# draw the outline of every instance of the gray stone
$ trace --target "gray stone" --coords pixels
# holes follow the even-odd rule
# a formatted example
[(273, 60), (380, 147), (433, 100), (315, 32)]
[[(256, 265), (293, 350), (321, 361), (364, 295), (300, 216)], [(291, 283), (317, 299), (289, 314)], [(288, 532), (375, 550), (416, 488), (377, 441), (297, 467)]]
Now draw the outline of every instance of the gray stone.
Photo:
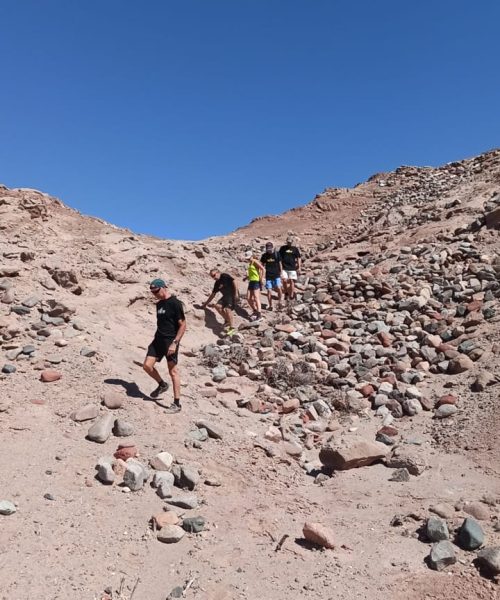
[(459, 531), (457, 538), (457, 542), (460, 547), (465, 550), (474, 550), (483, 545), (485, 536), (481, 527), (475, 519), (470, 517), (465, 519)]
[(21, 354), (22, 354), (22, 349), (20, 348), (15, 348), (13, 349), (8, 351), (5, 356), (9, 360), (16, 360), (17, 357)]
[(196, 441), (203, 442), (207, 440), (209, 436), (208, 431), (204, 428), (199, 428), (201, 429), (197, 429), (191, 430), (188, 434), (188, 435), (191, 439)]
[(0, 515), (3, 515), (8, 516), (13, 514), (16, 512), (16, 508), (14, 504), (11, 502), (7, 500), (1, 500), (0, 503)]
[(186, 488), (191, 491), (195, 489), (200, 480), (200, 475), (197, 469), (186, 465), (181, 467), (181, 475), (180, 479), (181, 487)]
[(393, 473), (389, 479), (389, 481), (396, 482), (407, 482), (410, 480), (410, 476), (409, 472), (406, 468), (402, 468), (400, 469), (396, 469)]
[(86, 347), (83, 347), (80, 351), (80, 355), (89, 358), (95, 356), (96, 352), (94, 349)]
[(455, 414), (458, 410), (458, 409), (455, 405), (451, 404), (443, 404), (436, 409), (434, 413), (434, 417), (439, 419), (446, 418), (447, 418)]
[(495, 547), (487, 547), (483, 549), (478, 553), (477, 560), (480, 565), (486, 568), (487, 571), (493, 575), (500, 575), (500, 545)]
[(211, 372), (212, 372), (212, 378), (214, 382), (220, 382), (226, 379), (227, 374), (226, 369), (223, 365), (219, 365), (219, 366), (214, 367)]
[(16, 372), (16, 368), (14, 365), (8, 364), (4, 364), (4, 365), (2, 368), (2, 373), (8, 374), (12, 374)]
[(220, 429), (215, 425), (211, 423), (204, 420), (196, 420), (196, 426), (200, 429), (205, 429), (210, 437), (216, 439), (222, 439), (222, 433)]
[(447, 524), (444, 520), (439, 517), (435, 516), (431, 516), (427, 521), (426, 528), (426, 535), (428, 539), (432, 542), (437, 542), (449, 539), (449, 532)]
[(127, 437), (133, 435), (134, 431), (133, 425), (126, 421), (122, 419), (116, 419), (114, 424), (113, 431), (114, 435), (118, 437)]
[(406, 468), (409, 472), (411, 474), (415, 476), (421, 475), (427, 467), (427, 463), (421, 452), (414, 449), (408, 448), (398, 447), (390, 457), (386, 458), (385, 463), (388, 468)]
[(444, 540), (437, 543), (432, 546), (429, 558), (430, 566), (437, 571), (443, 571), (446, 567), (456, 563), (456, 557), (454, 548), (450, 541)]
[(110, 412), (98, 418), (96, 422), (90, 427), (87, 434), (87, 438), (92, 441), (99, 443), (103, 443), (110, 437), (112, 430), (114, 422), (114, 417)]
[(88, 404), (72, 412), (70, 416), (71, 419), (77, 422), (94, 419), (98, 416), (99, 410), (97, 406), (92, 404)]
[(173, 493), (174, 487), (174, 476), (171, 472), (167, 471), (159, 471), (154, 474), (153, 481), (153, 487), (156, 487), (158, 496), (163, 499), (171, 497)]
[(30, 355), (36, 352), (36, 347), (33, 345), (27, 345), (22, 348), (22, 353), (26, 355)]
[(115, 481), (115, 473), (112, 466), (113, 460), (111, 457), (101, 457), (96, 466), (97, 473), (96, 476), (102, 483), (110, 485)]
[(157, 454), (154, 458), (150, 460), (150, 466), (154, 469), (160, 471), (169, 471), (173, 463), (173, 457), (169, 452), (164, 451)]
[(185, 533), (184, 529), (177, 525), (166, 525), (158, 532), (157, 537), (158, 540), (164, 543), (176, 543), (180, 541), (184, 537)]
[(184, 519), (182, 523), (182, 527), (186, 532), (191, 533), (199, 533), (204, 530), (205, 526), (205, 521), (204, 517), (200, 516), (195, 516), (193, 517), (189, 517)]
[(182, 493), (178, 493), (167, 499), (165, 503), (182, 508), (189, 509), (193, 509), (198, 507), (198, 500), (196, 494)]
[(133, 459), (128, 459), (126, 463), (127, 467), (123, 477), (123, 482), (130, 490), (135, 491), (142, 489), (148, 478), (149, 474), (144, 465), (138, 461)]
[(24, 306), (28, 308), (32, 308), (38, 304), (40, 300), (39, 298), (35, 296), (31, 296), (23, 301), (22, 304)]

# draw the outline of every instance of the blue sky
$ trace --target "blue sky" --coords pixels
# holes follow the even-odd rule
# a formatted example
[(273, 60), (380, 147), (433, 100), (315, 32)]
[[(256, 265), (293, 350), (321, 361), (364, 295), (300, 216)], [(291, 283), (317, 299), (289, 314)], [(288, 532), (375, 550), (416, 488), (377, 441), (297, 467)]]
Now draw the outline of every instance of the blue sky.
[(178, 239), (196, 239), (226, 233), (260, 215), (278, 213), (309, 201), (326, 187), (355, 185), (376, 172), (393, 169), (402, 164), (436, 165), (471, 156), (500, 145), (500, 53), (498, 39), (500, 4), (497, 0), (422, 0), (413, 3), (391, 0), (135, 0), (0, 0), (0, 181), (10, 187), (36, 187), (57, 196), (72, 207), (137, 232)]

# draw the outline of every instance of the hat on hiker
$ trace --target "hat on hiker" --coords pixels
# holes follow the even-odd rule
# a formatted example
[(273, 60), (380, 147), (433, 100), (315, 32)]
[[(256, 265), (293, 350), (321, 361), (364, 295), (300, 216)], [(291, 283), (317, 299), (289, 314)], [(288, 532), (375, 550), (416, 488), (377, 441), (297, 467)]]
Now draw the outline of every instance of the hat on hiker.
[(267, 242), (265, 246), (267, 250), (269, 247), (269, 249), (273, 248), (273, 243), (271, 242)]
[(166, 282), (162, 279), (156, 278), (158, 279), (154, 279), (150, 284), (150, 289), (166, 288), (167, 286)]
[(291, 245), (293, 242), (293, 238), (292, 236), (288, 236), (286, 240), (286, 243)]

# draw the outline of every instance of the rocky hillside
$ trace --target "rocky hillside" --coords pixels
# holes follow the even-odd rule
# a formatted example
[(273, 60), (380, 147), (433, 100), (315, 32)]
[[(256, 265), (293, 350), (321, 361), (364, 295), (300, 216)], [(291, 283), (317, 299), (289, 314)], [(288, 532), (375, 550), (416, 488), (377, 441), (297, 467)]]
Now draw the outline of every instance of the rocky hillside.
[[(497, 599), (500, 568), (500, 416), (500, 154), (499, 150), (436, 169), (405, 167), (375, 177), (351, 190), (327, 190), (306, 206), (275, 217), (262, 218), (228, 236), (190, 244), (141, 236), (79, 213), (38, 191), (0, 189), (0, 292), (1, 389), (0, 518), (5, 542), (2, 557), (2, 598), (140, 599), (195, 598), (206, 600), (312, 598)], [(297, 234), (306, 257), (295, 303), (282, 312), (268, 312), (261, 323), (248, 322), (244, 301), (238, 316), (238, 333), (227, 339), (214, 312), (196, 308), (212, 288), (208, 270), (215, 265), (242, 275), (244, 249), (259, 247), (268, 236), (278, 243), (288, 231)], [(154, 330), (154, 306), (146, 283), (156, 276), (165, 277), (186, 306), (188, 329), (180, 351), (184, 406), (180, 415), (165, 414), (170, 395), (153, 402), (148, 395), (155, 386), (140, 367)]]

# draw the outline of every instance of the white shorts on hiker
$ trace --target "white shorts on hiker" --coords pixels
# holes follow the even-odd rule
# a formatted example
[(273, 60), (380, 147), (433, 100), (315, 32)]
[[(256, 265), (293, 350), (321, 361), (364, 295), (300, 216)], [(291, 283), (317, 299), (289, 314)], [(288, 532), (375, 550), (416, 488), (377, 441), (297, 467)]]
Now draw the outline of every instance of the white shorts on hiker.
[(283, 270), (282, 273), (282, 279), (285, 280), (289, 279), (292, 280), (297, 280), (297, 271), (293, 270)]

